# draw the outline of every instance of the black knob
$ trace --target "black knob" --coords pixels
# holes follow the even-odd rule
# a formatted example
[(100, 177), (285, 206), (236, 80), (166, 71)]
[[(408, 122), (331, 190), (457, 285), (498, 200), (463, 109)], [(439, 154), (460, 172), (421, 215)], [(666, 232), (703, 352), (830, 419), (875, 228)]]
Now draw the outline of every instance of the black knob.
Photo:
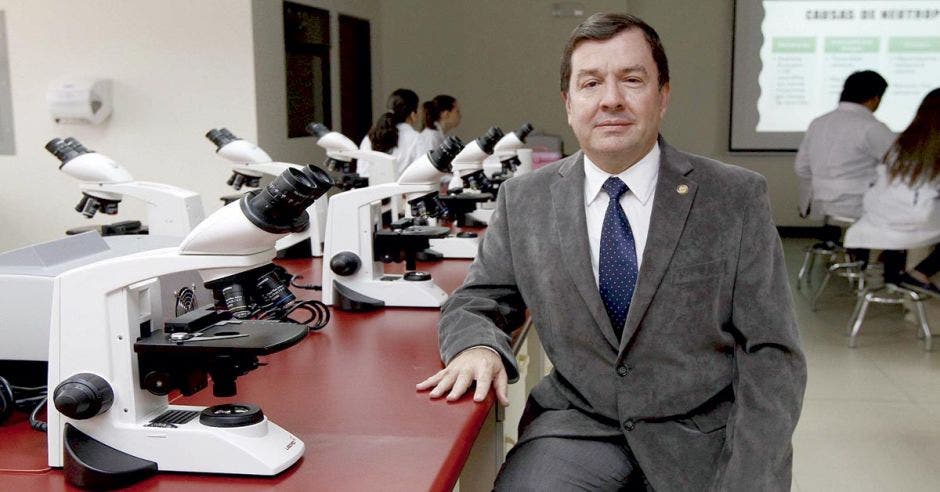
[(53, 399), (56, 409), (64, 415), (73, 419), (81, 420), (88, 419), (107, 411), (112, 405), (114, 396), (113, 391), (108, 382), (99, 376), (89, 373), (81, 373), (72, 376), (60, 383), (55, 389)]
[(358, 256), (354, 253), (346, 251), (334, 255), (330, 261), (330, 269), (336, 274), (342, 276), (347, 276), (352, 275), (358, 271), (361, 265), (361, 262)]
[(152, 371), (145, 375), (142, 387), (155, 395), (164, 396), (168, 394), (173, 389), (171, 377), (168, 373), (161, 371)]

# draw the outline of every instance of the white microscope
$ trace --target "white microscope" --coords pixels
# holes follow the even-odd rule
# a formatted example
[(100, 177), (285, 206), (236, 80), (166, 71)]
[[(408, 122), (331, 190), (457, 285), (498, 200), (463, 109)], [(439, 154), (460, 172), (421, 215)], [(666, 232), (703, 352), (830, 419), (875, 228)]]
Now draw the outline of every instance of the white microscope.
[[(477, 208), (477, 204), (492, 200), (494, 196), (489, 188), (489, 181), (484, 174), (483, 161), (494, 152), (494, 146), (505, 136), (499, 127), (490, 127), (486, 133), (469, 144), (453, 159), (452, 166), (453, 177), (449, 186), (449, 195), (439, 197), (448, 212), (448, 216), (454, 219), (457, 225), (462, 227), (466, 225), (465, 216)], [(477, 233), (464, 231), (441, 238), (430, 240), (431, 251), (441, 254), (443, 258), (453, 258), (472, 259), (476, 257), (479, 244), (479, 239)]]
[[(274, 161), (266, 152), (256, 145), (233, 134), (226, 128), (211, 129), (205, 136), (216, 146), (218, 155), (234, 163), (232, 168), (233, 174), (226, 183), (238, 191), (243, 186), (258, 187), (264, 177), (272, 178), (278, 176), (288, 168), (303, 169), (302, 165)], [(278, 241), (276, 245), (279, 258), (305, 258), (322, 256), (322, 246), (326, 215), (326, 200), (317, 200), (308, 211), (311, 222), (310, 227), (306, 230), (288, 235)]]
[[(483, 168), (489, 181), (487, 187), (495, 197), (501, 183), (513, 175), (520, 163), (518, 151), (524, 147), (526, 138), (533, 131), (533, 126), (529, 123), (524, 123), (519, 129), (506, 135), (495, 145), (493, 154), (484, 161)], [(483, 224), (488, 224), (494, 210), (495, 201), (481, 203), (475, 211), (468, 213), (468, 218)]]
[[(304, 442), (267, 419), (257, 405), (228, 404), (205, 407), (170, 405), (166, 395), (175, 389), (188, 396), (206, 387), (211, 376), (215, 396), (235, 395), (235, 379), (258, 367), (257, 357), (283, 350), (301, 341), (308, 334), (308, 326), (284, 319), (296, 302), (272, 261), (276, 239), (308, 227), (307, 208), (334, 184), (327, 173), (312, 166), (301, 169), (290, 167), (271, 183), (218, 210), (197, 226), (179, 246), (112, 258), (67, 271), (55, 278), (50, 329), (48, 386), (54, 388), (48, 409), (48, 457), (50, 466), (63, 467), (68, 483), (89, 488), (115, 488), (128, 485), (159, 470), (270, 476), (285, 470), (303, 456)], [(215, 308), (196, 310), (173, 319), (164, 318), (160, 304), (163, 274), (197, 270), (217, 300)]]
[[(322, 282), (322, 301), (343, 310), (362, 311), (388, 306), (439, 307), (448, 297), (433, 281), (429, 273), (414, 271), (417, 252), (429, 248), (429, 239), (446, 237), (451, 229), (443, 227), (414, 226), (396, 230), (381, 230), (381, 200), (405, 194), (414, 216), (435, 216), (445, 211), (438, 200), (438, 190), (441, 177), (450, 171), (453, 158), (464, 148), (459, 139), (450, 136), (438, 148), (419, 158), (408, 166), (396, 182), (355, 189), (334, 195), (330, 199)], [(406, 261), (406, 272), (403, 276), (384, 273), (383, 263)]]
[[(354, 142), (344, 135), (338, 132), (329, 130), (324, 124), (315, 122), (307, 125), (306, 129), (309, 133), (317, 138), (317, 145), (326, 150), (327, 158), (325, 164), (329, 170), (340, 174), (340, 180), (336, 183), (340, 189), (345, 191), (350, 189), (395, 182), (396, 159), (389, 154), (376, 151), (360, 150)], [(356, 171), (356, 164), (358, 159), (367, 160), (372, 163), (369, 178), (360, 177)]]
[(61, 161), (60, 170), (81, 181), (80, 188), (84, 196), (75, 209), (90, 219), (99, 211), (111, 215), (118, 213), (118, 206), (123, 196), (134, 197), (147, 203), (149, 235), (183, 238), (204, 218), (202, 202), (197, 193), (170, 185), (135, 180), (128, 171), (111, 159), (99, 153), (90, 151), (74, 138), (59, 139), (55, 138), (44, 147)]

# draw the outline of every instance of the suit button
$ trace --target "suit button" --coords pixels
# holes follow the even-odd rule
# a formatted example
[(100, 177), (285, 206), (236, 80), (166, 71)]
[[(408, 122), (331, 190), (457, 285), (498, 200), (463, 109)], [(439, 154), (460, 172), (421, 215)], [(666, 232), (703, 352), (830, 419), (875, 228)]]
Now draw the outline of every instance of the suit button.
[(629, 372), (629, 369), (624, 365), (619, 365), (616, 370), (618, 375), (622, 377), (626, 376)]
[(632, 420), (627, 420), (623, 422), (623, 426), (625, 430), (630, 431), (634, 430), (635, 426), (635, 422), (631, 419)]

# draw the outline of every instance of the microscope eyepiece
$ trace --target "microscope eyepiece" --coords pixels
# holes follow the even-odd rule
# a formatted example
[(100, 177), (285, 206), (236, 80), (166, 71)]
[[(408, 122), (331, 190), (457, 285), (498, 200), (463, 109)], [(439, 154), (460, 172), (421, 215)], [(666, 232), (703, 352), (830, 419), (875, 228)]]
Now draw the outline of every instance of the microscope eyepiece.
[(495, 144), (505, 135), (499, 127), (494, 126), (488, 129), (486, 133), (477, 139), (476, 142), (483, 151), (488, 154), (492, 154)]
[(306, 130), (312, 135), (316, 136), (317, 138), (321, 138), (330, 133), (330, 130), (324, 124), (317, 122), (311, 122), (306, 126)]
[(519, 129), (514, 132), (520, 141), (524, 143), (526, 138), (534, 129), (532, 124), (527, 122), (522, 125)]
[(61, 161), (60, 169), (68, 162), (78, 156), (88, 152), (82, 145), (83, 151), (78, 150), (71, 145), (69, 141), (57, 138), (54, 138), (45, 145), (45, 149), (51, 153)]
[(73, 149), (81, 154), (89, 153), (92, 152), (88, 149), (76, 139), (72, 137), (68, 137), (63, 141), (67, 144)]
[(232, 142), (232, 141), (241, 140), (225, 128), (220, 128), (216, 129), (213, 129), (206, 133), (205, 137), (217, 146), (217, 151), (226, 145)]
[(302, 171), (295, 168), (288, 168), (263, 189), (249, 194), (241, 201), (241, 210), (252, 223), (263, 230), (273, 233), (297, 232), (305, 229), (309, 220), (305, 210), (334, 185), (329, 175), (322, 170), (313, 166), (309, 166)]
[(428, 157), (434, 167), (445, 174), (451, 171), (451, 163), (455, 156), (463, 149), (464, 145), (462, 141), (457, 136), (451, 136), (446, 138), (438, 148), (429, 152)]

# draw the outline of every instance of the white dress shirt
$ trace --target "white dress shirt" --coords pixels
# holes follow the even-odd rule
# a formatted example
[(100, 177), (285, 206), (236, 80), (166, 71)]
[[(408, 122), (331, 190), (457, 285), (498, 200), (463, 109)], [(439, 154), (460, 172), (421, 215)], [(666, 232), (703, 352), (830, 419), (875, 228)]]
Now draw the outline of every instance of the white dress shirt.
[[(397, 145), (388, 153), (396, 158), (396, 177), (400, 176), (406, 167), (412, 163), (417, 157), (415, 154), (415, 142), (419, 134), (410, 124), (402, 122), (396, 125), (399, 133)], [(360, 176), (369, 177), (369, 167), (373, 164), (367, 160), (359, 159), (357, 166), (357, 172)], [(372, 150), (371, 141), (367, 134), (363, 139), (360, 145), (360, 150)]]
[(807, 130), (796, 157), (795, 170), (801, 181), (802, 208), (813, 203), (812, 215), (818, 219), (822, 214), (858, 218), (861, 214), (862, 196), (876, 178), (876, 168), (897, 136), (884, 124), (877, 120), (868, 108), (860, 104), (841, 101), (836, 109), (813, 120)]
[(642, 260), (648, 235), (656, 185), (658, 178), (661, 151), (657, 142), (648, 154), (626, 170), (616, 175), (612, 175), (600, 169), (585, 155), (584, 160), (585, 181), (584, 190), (585, 210), (592, 267), (595, 283), (599, 284), (599, 261), (601, 237), (604, 219), (610, 199), (602, 187), (605, 181), (612, 176), (620, 178), (630, 190), (621, 196), (619, 202), (630, 224), (635, 243), (638, 271), (642, 266)]

